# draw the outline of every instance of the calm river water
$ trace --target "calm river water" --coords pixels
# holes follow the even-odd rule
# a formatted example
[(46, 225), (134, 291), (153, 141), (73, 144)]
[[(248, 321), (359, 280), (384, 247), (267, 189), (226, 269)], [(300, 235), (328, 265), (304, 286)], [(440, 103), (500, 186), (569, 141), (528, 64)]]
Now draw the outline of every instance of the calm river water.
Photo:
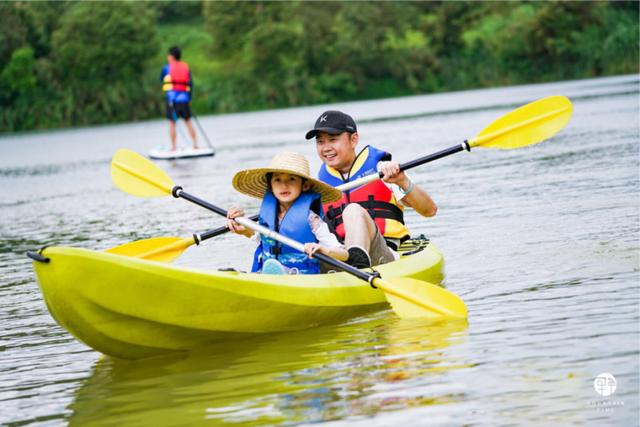
[[(386, 148), (401, 162), (446, 148), (473, 136), (498, 117), (516, 107), (547, 95), (564, 94), (574, 102), (574, 116), (565, 129), (546, 143), (510, 151), (482, 149), (461, 153), (413, 170), (412, 176), (439, 204), (438, 216), (426, 220), (411, 212), (406, 220), (414, 234), (426, 233), (445, 253), (448, 288), (465, 299), (469, 309), (469, 325), (432, 325), (399, 319), (389, 310), (338, 325), (203, 349), (192, 353), (132, 363), (106, 358), (72, 338), (49, 315), (25, 252), (49, 244), (103, 249), (130, 241), (157, 236), (188, 236), (222, 224), (221, 219), (184, 201), (169, 198), (142, 200), (116, 190), (110, 182), (109, 161), (117, 148), (126, 147), (144, 153), (166, 140), (167, 125), (163, 120), (106, 127), (5, 136), (0, 141), (0, 425), (318, 425), (335, 426), (510, 425), (573, 426), (637, 425), (639, 417), (639, 269), (640, 212), (638, 75), (545, 84), (199, 118), (218, 151), (214, 158), (160, 163), (186, 191), (223, 206), (238, 204), (253, 212), (258, 202), (234, 193), (229, 179), (239, 168), (264, 166), (277, 151), (288, 149), (306, 153), (315, 171), (319, 165), (313, 146), (302, 137), (320, 112), (333, 107), (351, 113), (359, 123), (361, 143)], [(205, 269), (229, 266), (247, 269), (252, 247), (248, 240), (228, 234), (190, 249), (176, 262)], [(594, 378), (605, 372), (616, 377), (616, 392), (604, 397), (594, 390)]]

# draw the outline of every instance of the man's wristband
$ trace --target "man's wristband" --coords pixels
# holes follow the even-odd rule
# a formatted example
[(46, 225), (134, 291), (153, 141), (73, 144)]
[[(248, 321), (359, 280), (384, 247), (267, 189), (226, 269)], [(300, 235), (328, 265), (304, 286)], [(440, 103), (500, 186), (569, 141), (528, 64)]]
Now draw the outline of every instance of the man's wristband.
[(414, 183), (413, 181), (409, 179), (410, 183), (410, 184), (406, 190), (403, 190), (402, 187), (399, 186), (400, 191), (406, 196), (407, 195), (414, 189)]

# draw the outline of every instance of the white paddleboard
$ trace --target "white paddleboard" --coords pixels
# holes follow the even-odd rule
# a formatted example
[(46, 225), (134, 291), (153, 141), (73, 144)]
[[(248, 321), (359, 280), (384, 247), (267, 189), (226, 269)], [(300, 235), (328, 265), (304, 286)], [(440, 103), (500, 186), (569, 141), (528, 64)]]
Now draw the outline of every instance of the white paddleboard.
[(148, 156), (152, 159), (162, 159), (166, 160), (186, 158), (192, 158), (212, 156), (215, 154), (215, 149), (208, 147), (201, 147), (196, 149), (190, 148), (179, 148), (175, 151), (171, 151), (166, 148), (156, 148), (149, 151)]

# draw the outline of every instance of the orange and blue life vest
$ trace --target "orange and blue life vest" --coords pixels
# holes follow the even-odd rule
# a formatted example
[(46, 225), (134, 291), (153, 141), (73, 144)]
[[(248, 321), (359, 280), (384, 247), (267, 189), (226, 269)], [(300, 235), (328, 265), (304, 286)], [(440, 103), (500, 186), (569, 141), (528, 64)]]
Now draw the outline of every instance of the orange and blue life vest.
[[(398, 239), (402, 241), (409, 239), (409, 230), (405, 227), (403, 215), (404, 208), (396, 199), (392, 191), (381, 179), (372, 182), (353, 189), (343, 192), (342, 198), (338, 201), (324, 205), (325, 214), (330, 228), (342, 241), (345, 236), (342, 213), (346, 205), (350, 203), (358, 203), (370, 214), (383, 236), (390, 239)], [(322, 165), (318, 174), (320, 180), (334, 187), (347, 183), (368, 175), (377, 173), (377, 162), (391, 160), (391, 154), (367, 145), (357, 156), (346, 178), (336, 169)]]
[(192, 82), (191, 75), (188, 65), (184, 62), (178, 61), (174, 61), (164, 66), (161, 75), (161, 80), (163, 84), (162, 88), (165, 93), (166, 91), (167, 102), (175, 104), (182, 103), (188, 103), (191, 99)]
[[(304, 192), (297, 198), (279, 223), (277, 219), (278, 209), (278, 201), (271, 191), (267, 191), (263, 200), (259, 214), (258, 223), (287, 237), (302, 243), (318, 242), (312, 230), (308, 219), (310, 210), (323, 217), (320, 194), (310, 191)], [(276, 259), (288, 268), (296, 268), (300, 274), (320, 274), (320, 266), (318, 260), (314, 258), (309, 258), (307, 254), (300, 252), (269, 237), (261, 236), (260, 242), (254, 254), (252, 272), (260, 272), (266, 259)]]

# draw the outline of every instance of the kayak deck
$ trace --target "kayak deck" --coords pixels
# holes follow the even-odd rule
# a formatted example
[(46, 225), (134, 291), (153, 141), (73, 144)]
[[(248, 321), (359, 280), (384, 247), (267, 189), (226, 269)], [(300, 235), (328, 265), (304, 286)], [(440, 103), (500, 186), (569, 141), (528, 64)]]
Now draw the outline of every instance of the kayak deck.
[[(314, 275), (272, 275), (192, 269), (85, 249), (62, 247), (48, 247), (41, 253), (49, 262), (34, 262), (34, 267), (47, 307), (57, 322), (82, 342), (103, 353), (121, 358), (136, 359), (171, 351), (186, 350), (212, 342), (243, 338), (252, 334), (288, 331), (335, 323), (388, 307), (384, 293), (365, 282), (345, 273)], [(423, 241), (413, 241), (403, 247), (406, 256), (397, 261), (376, 267), (383, 278), (410, 277), (439, 284), (443, 278), (443, 256), (436, 247)]]

